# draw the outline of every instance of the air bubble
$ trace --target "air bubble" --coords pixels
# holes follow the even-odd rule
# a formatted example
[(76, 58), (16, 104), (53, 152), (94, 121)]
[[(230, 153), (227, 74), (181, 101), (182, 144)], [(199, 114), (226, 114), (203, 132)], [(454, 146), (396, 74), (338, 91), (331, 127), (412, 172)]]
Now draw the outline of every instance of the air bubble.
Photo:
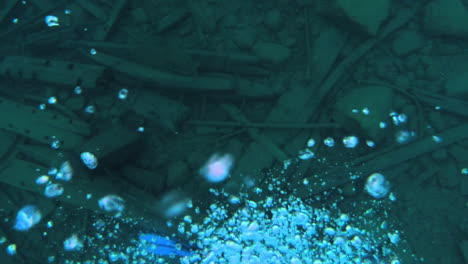
[(128, 94), (128, 89), (122, 88), (124, 89), (119, 90), (118, 94), (118, 98), (121, 100), (125, 100), (127, 98)]

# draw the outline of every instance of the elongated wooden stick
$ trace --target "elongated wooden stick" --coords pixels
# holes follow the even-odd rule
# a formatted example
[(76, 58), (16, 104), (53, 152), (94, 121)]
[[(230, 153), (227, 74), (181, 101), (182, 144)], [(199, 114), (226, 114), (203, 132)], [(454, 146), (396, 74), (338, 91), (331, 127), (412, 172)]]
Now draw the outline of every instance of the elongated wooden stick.
[(317, 124), (309, 123), (311, 124), (305, 123), (256, 123), (248, 122), (244, 123), (242, 122), (220, 121), (214, 121), (194, 120), (191, 120), (184, 123), (188, 125), (208, 126), (231, 127), (241, 127), (262, 128), (285, 129), (289, 129), (293, 128), (298, 129), (304, 129), (327, 128), (338, 128), (341, 126), (336, 123), (315, 123)]

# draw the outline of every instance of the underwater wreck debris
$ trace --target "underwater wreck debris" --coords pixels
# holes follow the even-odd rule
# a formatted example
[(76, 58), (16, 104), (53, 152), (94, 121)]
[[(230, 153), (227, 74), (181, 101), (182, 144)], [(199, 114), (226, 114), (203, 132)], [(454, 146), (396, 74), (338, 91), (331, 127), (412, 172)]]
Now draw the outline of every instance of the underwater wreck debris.
[(419, 89), (414, 89), (409, 92), (414, 94), (417, 99), (433, 107), (437, 110), (438, 109), (462, 116), (468, 117), (468, 105), (465, 101), (455, 98), (433, 93)]
[(233, 90), (232, 82), (229, 80), (224, 78), (206, 77), (195, 77), (178, 75), (168, 72), (161, 71), (144, 66), (118, 57), (106, 54), (103, 52), (97, 52), (93, 55), (88, 55), (89, 58), (99, 63), (110, 67), (116, 71), (150, 82), (156, 84), (162, 88), (176, 88), (189, 91), (207, 91), (228, 92)]
[[(339, 62), (320, 84), (316, 84), (316, 92), (309, 94), (304, 105), (309, 106), (304, 108), (301, 114), (305, 120), (315, 120), (320, 106), (322, 102), (326, 101), (326, 98), (334, 98), (331, 95), (337, 83), (341, 80), (345, 79), (352, 68), (364, 56), (383, 39), (412, 20), (417, 15), (417, 11), (425, 4), (421, 2), (418, 6), (410, 10), (404, 9), (399, 12), (392, 18), (388, 22), (384, 24), (381, 30), (376, 37), (371, 38), (363, 42), (356, 47), (350, 55)], [(317, 186), (317, 194), (327, 189), (331, 186), (336, 186), (349, 181), (349, 178), (343, 179), (342, 173), (335, 172), (334, 174), (329, 174), (337, 177), (337, 181), (333, 183), (327, 182), (327, 186)], [(294, 143), (299, 144), (296, 142), (306, 142), (310, 136), (309, 131), (303, 131), (294, 138)], [(301, 168), (299, 169), (303, 172), (307, 171), (311, 163), (301, 163)], [(298, 184), (297, 189), (307, 188), (302, 185), (302, 184)], [(375, 171), (368, 171), (369, 174), (375, 172)]]
[[(402, 10), (388, 22), (384, 25), (380, 33), (374, 38), (365, 41), (356, 48), (351, 55), (342, 60), (323, 81), (318, 88), (318, 95), (314, 92), (314, 99), (310, 98), (312, 102), (318, 100), (315, 98), (318, 98), (320, 102), (329, 92), (331, 92), (335, 85), (350, 69), (357, 62), (374, 47), (374, 46), (391, 33), (398, 29), (410, 21), (416, 14), (417, 9), (412, 10)], [(321, 104), (314, 104), (310, 103), (311, 107), (307, 108), (304, 115), (309, 118), (317, 112), (317, 108)]]
[(119, 125), (115, 125), (107, 128), (91, 138), (85, 141), (82, 145), (75, 149), (77, 151), (77, 155), (82, 155), (81, 158), (87, 168), (94, 169), (97, 167), (98, 163), (104, 160), (109, 164), (115, 164), (131, 155), (130, 150), (134, 148), (141, 136), (141, 133)]
[(84, 87), (91, 88), (96, 88), (97, 83), (104, 75), (105, 68), (98, 65), (94, 65), (69, 62), (71, 61), (54, 60), (39, 58), (20, 56), (4, 56), (0, 62), (0, 75), (6, 76), (14, 79), (40, 81), (55, 84), (62, 85), (66, 87), (74, 87), (78, 85)]
[(209, 126), (219, 127), (242, 127), (240, 128), (247, 127), (257, 128), (280, 129), (305, 129), (328, 128), (340, 128), (340, 124), (336, 123), (300, 123), (286, 122), (282, 123), (274, 122), (250, 122), (224, 121), (218, 121), (196, 120), (191, 120), (184, 122), (184, 125), (204, 126), (211, 127)]
[(90, 133), (90, 128), (87, 124), (79, 120), (71, 119), (59, 113), (52, 110), (45, 111), (41, 111), (34, 107), (3, 98), (1, 98), (0, 105), (0, 111), (3, 113), (11, 113), (13, 114), (4, 115), (0, 127), (6, 130), (35, 140), (45, 144), (50, 145), (56, 140), (60, 141), (60, 147), (66, 150), (74, 149), (84, 143), (85, 139)]
[[(268, 138), (262, 134), (260, 132), (257, 128), (248, 127), (247, 130), (248, 134), (257, 142), (264, 147), (270, 153), (275, 157), (277, 161), (282, 162), (288, 159), (287, 155), (276, 145)], [(245, 117), (238, 108), (231, 104), (221, 104), (222, 107), (235, 121), (248, 124), (249, 120)]]
[[(410, 21), (416, 15), (416, 9), (414, 10), (403, 10), (390, 20), (383, 26), (381, 31), (376, 37), (366, 40), (355, 49), (350, 55), (345, 58), (334, 67), (328, 75), (318, 76), (324, 80), (318, 83), (311, 82), (310, 87), (304, 93), (303, 89), (292, 89), (280, 96), (272, 110), (264, 122), (277, 122), (286, 121), (277, 118), (288, 113), (288, 117), (294, 116), (298, 120), (289, 120), (287, 121), (304, 122), (311, 119), (314, 122), (320, 107), (328, 98), (334, 98), (329, 94), (333, 93), (337, 83), (341, 80), (347, 77), (347, 74), (355, 64), (384, 38), (396, 30)], [(238, 158), (236, 167), (228, 184), (233, 185), (229, 187), (235, 190), (241, 182), (238, 178), (238, 171), (252, 171), (251, 160), (255, 157), (257, 169), (271, 167), (275, 160), (281, 163), (286, 160), (284, 152), (268, 142), (274, 142), (270, 137), (275, 136), (274, 144), (283, 144), (294, 145), (298, 146), (310, 138), (310, 131), (305, 130), (300, 132), (292, 138), (290, 135), (282, 135), (269, 130), (263, 130), (256, 133), (261, 135), (260, 140), (256, 139), (246, 146), (246, 150), (243, 155)], [(305, 172), (310, 163), (302, 163), (301, 171)], [(237, 119), (230, 114), (235, 121), (242, 123), (249, 123), (245, 120)], [(286, 105), (294, 96), (296, 98), (292, 106)], [(263, 147), (268, 145), (274, 148), (266, 148), (270, 151), (264, 151)], [(260, 150), (264, 153), (260, 159), (257, 154)], [(324, 190), (324, 188), (319, 188), (318, 192)], [(339, 46), (336, 51), (339, 55)], [(250, 129), (251, 132), (259, 129)], [(254, 138), (254, 136), (249, 132), (250, 136)], [(262, 138), (267, 140), (262, 142)], [(287, 140), (293, 140), (288, 143)]]
[(85, 53), (89, 58), (101, 64), (109, 67), (118, 72), (158, 85), (158, 89), (177, 89), (185, 91), (198, 92), (202, 91), (207, 92), (230, 94), (235, 94), (248, 97), (254, 97), (271, 96), (277, 94), (277, 91), (261, 83), (255, 82), (249, 80), (215, 76), (192, 76), (180, 75), (169, 72), (158, 70), (121, 58), (96, 51), (91, 54)]
[(190, 112), (190, 108), (181, 102), (175, 100), (165, 96), (163, 96), (156, 92), (145, 90), (140, 90), (132, 96), (128, 97), (125, 101), (126, 106), (132, 111), (144, 117), (148, 123), (171, 132), (176, 132), (179, 128), (181, 122), (186, 119)]
[(106, 40), (113, 29), (117, 23), (117, 21), (121, 15), (124, 10), (124, 8), (127, 4), (127, 0), (119, 0), (112, 3), (110, 10), (107, 10), (94, 1), (84, 0), (76, 3), (79, 6), (88, 12), (101, 21), (103, 21), (103, 23), (94, 26), (92, 30), (92, 36), (94, 40)]
[(105, 21), (107, 18), (106, 10), (103, 9), (97, 2), (89, 0), (83, 0), (76, 3), (76, 4), (100, 20)]
[(97, 40), (104, 40), (108, 37), (115, 25), (123, 10), (127, 3), (127, 0), (116, 0), (118, 1), (113, 2), (111, 11), (109, 13), (106, 17), (103, 17), (103, 21), (105, 21), (105, 22), (97, 27), (94, 33), (94, 39)]
[(176, 25), (190, 16), (190, 12), (187, 8), (183, 7), (181, 7), (158, 20), (155, 27), (155, 31), (160, 34), (165, 32), (172, 28)]
[(2, 23), (5, 18), (10, 12), (17, 4), (17, 1), (7, 1), (9, 2), (5, 2), (5, 5), (7, 6), (3, 6), (0, 11), (0, 23), (1, 21)]
[[(279, 146), (283, 147), (283, 146), (282, 142), (277, 142), (281, 140), (281, 137), (274, 137), (275, 132), (271, 133), (269, 132), (272, 132), (268, 130), (266, 131), (259, 131), (267, 137), (271, 137), (270, 138), (274, 143), (279, 145)], [(328, 228), (323, 231), (327, 231), (323, 233), (327, 234), (325, 235), (329, 235), (333, 234), (333, 230), (332, 230)], [(107, 15), (105, 13), (102, 20), (100, 19), (98, 23), (101, 23), (107, 19)], [(267, 119), (266, 119), (263, 124), (269, 124), (267, 123), (273, 120)], [(345, 50), (341, 53), (338, 53), (341, 55), (344, 55), (348, 52)], [(238, 122), (236, 123), (241, 125), (239, 126), (244, 126), (248, 124), (242, 124), (242, 122)], [(149, 129), (146, 131), (148, 132), (147, 135), (154, 132)], [(253, 223), (251, 227), (253, 229), (255, 229), (255, 223)], [(341, 239), (337, 239), (339, 244), (341, 242), (343, 241)], [(127, 29), (125, 25), (123, 29), (125, 32), (128, 28)], [(284, 146), (284, 149), (288, 149), (289, 146)], [(112, 262), (112, 259), (109, 255), (108, 260), (109, 258)], [(99, 51), (99, 47), (95, 47), (93, 48), (98, 48), (98, 53)], [(130, 96), (134, 95), (133, 94), (133, 89), (132, 92)], [(241, 134), (244, 131), (246, 130), (241, 130)], [(235, 244), (231, 244), (232, 246), (236, 246)], [(122, 261), (122, 262), (127, 260), (121, 260), (118, 262)], [(312, 73), (312, 75), (315, 79), (315, 77)], [(309, 89), (312, 90), (317, 90), (315, 89)], [(278, 138), (280, 140), (275, 140)], [(99, 3), (95, 4), (98, 5), (99, 5)], [(359, 241), (357, 238), (356, 241)], [(89, 1), (87, 2), (91, 2), (93, 1)], [(87, 171), (87, 173), (91, 173), (89, 172)], [(105, 12), (107, 11), (102, 10)], [(340, 60), (341, 58), (341, 56), (340, 55)], [(209, 35), (206, 36), (209, 37)], [(248, 114), (245, 112), (244, 112), (244, 113)], [(335, 230), (334, 230), (335, 232), (337, 231)], [(296, 261), (296, 259), (293, 260)], [(306, 87), (309, 88), (311, 87)], [(250, 119), (253, 120), (255, 119)], [(249, 125), (251, 124), (250, 122)]]

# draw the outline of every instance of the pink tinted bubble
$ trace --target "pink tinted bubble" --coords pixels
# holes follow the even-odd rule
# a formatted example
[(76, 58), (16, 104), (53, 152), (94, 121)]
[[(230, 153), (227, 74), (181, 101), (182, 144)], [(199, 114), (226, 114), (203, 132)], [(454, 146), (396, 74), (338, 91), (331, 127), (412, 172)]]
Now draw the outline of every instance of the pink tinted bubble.
[(379, 199), (384, 197), (389, 193), (390, 189), (390, 184), (381, 173), (373, 173), (373, 174), (369, 176), (366, 182), (365, 189), (372, 197)]
[(229, 176), (234, 160), (231, 154), (225, 154), (221, 156), (217, 154), (213, 154), (208, 161), (200, 170), (200, 174), (205, 177), (208, 181), (213, 182), (220, 182), (226, 179)]
[(99, 200), (98, 203), (101, 209), (102, 209), (108, 212), (114, 212), (112, 211), (118, 212), (122, 212), (124, 209), (124, 200), (120, 197), (116, 195), (107, 195)]
[(36, 206), (31, 205), (27, 205), (18, 211), (16, 218), (14, 227), (13, 228), (19, 231), (26, 231), (28, 230), (35, 225), (41, 220), (41, 214), (39, 210)]
[(47, 197), (55, 197), (59, 196), (63, 194), (64, 190), (63, 186), (60, 184), (50, 184), (45, 187), (44, 195)]

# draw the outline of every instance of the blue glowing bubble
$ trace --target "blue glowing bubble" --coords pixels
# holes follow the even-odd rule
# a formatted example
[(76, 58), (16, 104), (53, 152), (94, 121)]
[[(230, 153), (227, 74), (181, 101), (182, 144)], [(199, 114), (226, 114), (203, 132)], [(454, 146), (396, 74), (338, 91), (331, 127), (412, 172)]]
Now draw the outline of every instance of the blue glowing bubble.
[(73, 169), (69, 161), (66, 161), (62, 163), (56, 175), (55, 176), (57, 180), (70, 181), (73, 175)]
[(85, 107), (84, 112), (88, 114), (94, 114), (96, 110), (96, 107), (93, 105), (89, 105)]
[(413, 131), (403, 130), (399, 130), (401, 131), (397, 131), (395, 137), (396, 142), (400, 144), (404, 144), (408, 143), (413, 139), (416, 137), (416, 133)]
[(118, 98), (121, 100), (125, 100), (127, 98), (129, 90), (128, 92), (128, 89), (124, 88), (120, 90), (119, 90), (118, 94)]
[(82, 89), (81, 86), (76, 86), (74, 89), (74, 93), (78, 95), (82, 93)]
[(124, 199), (116, 195), (107, 195), (99, 200), (98, 203), (101, 209), (108, 212), (121, 212), (123, 211), (125, 206), (124, 203), (125, 203)]
[(36, 184), (41, 185), (46, 184), (49, 180), (50, 179), (48, 175), (43, 175), (39, 176), (36, 180)]
[(80, 155), (80, 157), (83, 163), (87, 168), (92, 170), (97, 168), (98, 164), (98, 160), (96, 156), (93, 154), (89, 152), (82, 152)]
[(44, 21), (48, 27), (60, 26), (58, 17), (51, 15), (47, 15), (44, 19)]
[(307, 143), (307, 147), (311, 148), (315, 146), (316, 142), (315, 143), (315, 139), (312, 138), (308, 140)]
[(345, 136), (342, 141), (344, 146), (347, 148), (353, 148), (357, 146), (359, 142), (359, 139), (355, 136)]
[(379, 199), (385, 197), (389, 193), (390, 189), (390, 184), (381, 173), (374, 173), (373, 174), (369, 176), (366, 182), (365, 186), (365, 190), (373, 197)]
[(328, 138), (325, 138), (323, 142), (326, 146), (330, 147), (334, 147), (335, 143), (334, 139), (330, 137), (326, 137)]
[(41, 220), (41, 214), (39, 210), (36, 206), (32, 205), (27, 205), (20, 209), (17, 214), (14, 227), (13, 228), (19, 231), (26, 231), (28, 230), (35, 225)]
[(12, 244), (8, 245), (8, 246), (6, 250), (8, 254), (14, 256), (12, 255), (16, 255), (16, 253), (17, 248), (16, 244)]
[(83, 243), (78, 237), (76, 234), (73, 234), (73, 235), (69, 237), (65, 240), (63, 244), (66, 251), (75, 251), (79, 250), (83, 248)]
[(313, 158), (315, 155), (316, 154), (309, 149), (303, 149), (305, 150), (300, 150), (299, 153), (298, 158), (302, 160), (307, 160)]
[(45, 196), (50, 198), (59, 196), (63, 194), (64, 190), (63, 186), (61, 184), (57, 184), (58, 183), (54, 184), (50, 184), (46, 186), (44, 193)]

